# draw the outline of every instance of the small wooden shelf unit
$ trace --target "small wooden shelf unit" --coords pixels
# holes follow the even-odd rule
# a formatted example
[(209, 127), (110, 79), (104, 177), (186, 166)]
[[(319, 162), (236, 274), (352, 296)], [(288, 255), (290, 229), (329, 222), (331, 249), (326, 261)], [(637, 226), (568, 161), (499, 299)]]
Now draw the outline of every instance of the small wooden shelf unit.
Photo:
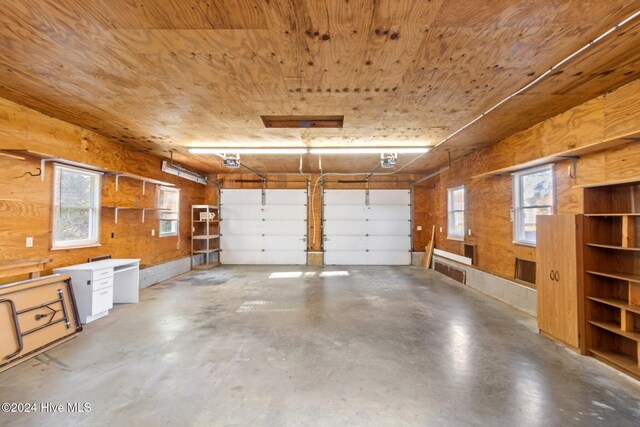
[[(191, 242), (191, 259), (192, 269), (207, 269), (219, 265), (219, 257), (218, 253), (220, 249), (219, 241), (220, 237), (219, 226), (219, 207), (212, 205), (192, 205), (191, 214), (192, 229)], [(195, 255), (204, 255), (204, 263), (195, 264)]]
[(584, 269), (585, 349), (587, 353), (608, 364), (640, 380), (640, 182), (614, 185), (607, 185), (585, 188), (584, 201), (585, 214), (584, 225)]

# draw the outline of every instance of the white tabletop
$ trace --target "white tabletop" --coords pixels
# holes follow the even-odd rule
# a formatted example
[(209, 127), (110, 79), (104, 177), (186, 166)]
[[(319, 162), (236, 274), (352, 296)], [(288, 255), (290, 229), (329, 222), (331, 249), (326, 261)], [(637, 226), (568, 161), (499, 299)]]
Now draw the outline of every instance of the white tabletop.
[(135, 264), (139, 264), (141, 259), (108, 259), (87, 263), (74, 265), (53, 269), (54, 272), (60, 271), (79, 270), (95, 270), (105, 268), (115, 267), (119, 267), (124, 265)]

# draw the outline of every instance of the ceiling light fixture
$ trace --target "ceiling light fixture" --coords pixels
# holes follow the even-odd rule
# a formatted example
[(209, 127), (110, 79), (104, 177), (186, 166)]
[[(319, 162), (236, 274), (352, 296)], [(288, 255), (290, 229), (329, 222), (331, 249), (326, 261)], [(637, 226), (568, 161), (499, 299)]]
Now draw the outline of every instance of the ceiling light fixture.
[(161, 170), (166, 173), (196, 182), (197, 183), (205, 185), (208, 183), (208, 179), (205, 177), (200, 175), (195, 172), (188, 170), (184, 168), (180, 165), (171, 161), (163, 160)]
[(332, 148), (312, 148), (308, 150), (312, 154), (376, 154), (391, 153), (418, 154), (427, 153), (430, 149), (427, 147), (385, 147), (381, 148), (377, 147), (348, 147), (342, 148), (334, 147)]
[(246, 147), (242, 148), (238, 147), (232, 148), (224, 147), (220, 148), (216, 147), (193, 147), (188, 149), (189, 152), (193, 154), (214, 154), (223, 155), (228, 153), (239, 154), (304, 154), (309, 151), (305, 148), (286, 147), (284, 148), (250, 148)]

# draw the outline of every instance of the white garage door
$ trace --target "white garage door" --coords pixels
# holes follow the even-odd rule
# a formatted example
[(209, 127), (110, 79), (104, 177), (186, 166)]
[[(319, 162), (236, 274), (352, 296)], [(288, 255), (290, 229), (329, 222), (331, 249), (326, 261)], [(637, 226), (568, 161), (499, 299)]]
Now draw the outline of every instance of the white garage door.
[(220, 243), (221, 247), (220, 260), (221, 264), (306, 264), (307, 206), (307, 190), (265, 190), (265, 204), (263, 205), (262, 190), (236, 189), (223, 189), (221, 193), (221, 234)]
[(409, 265), (411, 261), (411, 216), (411, 195), (409, 190), (369, 190), (369, 204), (366, 204), (366, 190), (324, 190), (324, 262), (328, 265)]

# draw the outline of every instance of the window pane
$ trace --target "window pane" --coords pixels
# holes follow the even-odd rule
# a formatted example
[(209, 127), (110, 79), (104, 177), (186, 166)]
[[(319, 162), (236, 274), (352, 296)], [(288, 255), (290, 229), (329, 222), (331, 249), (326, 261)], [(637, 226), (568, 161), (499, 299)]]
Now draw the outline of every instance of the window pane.
[(464, 202), (464, 190), (465, 189), (461, 188), (453, 191), (453, 203), (452, 210), (458, 211), (463, 210), (465, 209)]
[(176, 232), (177, 225), (177, 221), (167, 221), (161, 220), (160, 223), (160, 232), (161, 234), (172, 233)]
[(175, 189), (171, 189), (162, 187), (159, 194), (159, 208), (168, 210), (159, 211), (159, 235), (177, 234), (178, 229), (179, 209), (179, 191)]
[(452, 234), (460, 235), (464, 235), (464, 212), (454, 212), (453, 215), (453, 229), (454, 233)]
[(84, 240), (93, 238), (92, 237), (90, 232), (91, 228), (90, 224), (91, 220), (91, 210), (85, 209), (60, 208), (58, 212), (58, 219), (56, 223), (55, 238), (56, 241)]
[(523, 207), (533, 206), (553, 205), (552, 194), (552, 170), (547, 170), (538, 172), (524, 175), (521, 177), (522, 199)]
[(522, 211), (523, 218), (521, 234), (521, 239), (525, 241), (535, 243), (536, 241), (536, 215), (552, 215), (552, 208), (548, 208), (523, 208)]
[(100, 186), (99, 173), (62, 166), (55, 164), (54, 195), (54, 209), (53, 246), (61, 246), (70, 245), (74, 246), (91, 245), (98, 243), (99, 199)]

